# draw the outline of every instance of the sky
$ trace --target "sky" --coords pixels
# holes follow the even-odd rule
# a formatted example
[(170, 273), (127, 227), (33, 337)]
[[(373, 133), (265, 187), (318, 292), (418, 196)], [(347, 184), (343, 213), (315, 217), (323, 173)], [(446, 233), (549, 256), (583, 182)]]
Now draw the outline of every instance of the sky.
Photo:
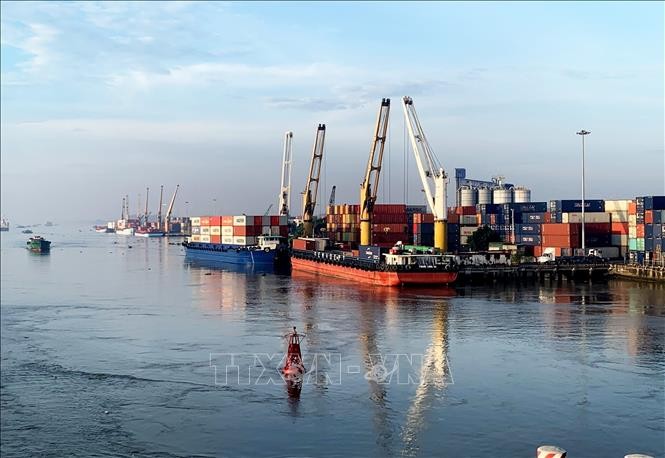
[[(271, 203), (276, 210), (284, 131), (293, 130), (292, 214), (299, 214), (317, 123), (328, 126), (318, 203), (326, 203), (332, 186), (337, 185), (337, 202), (357, 203), (381, 98), (392, 98), (390, 125), (378, 202), (425, 204), (412, 153), (405, 143), (401, 96), (411, 96), (432, 149), (451, 178), (455, 168), (466, 167), (468, 178), (485, 179), (501, 174), (507, 181), (531, 188), (533, 201), (581, 197), (581, 138), (574, 133), (586, 128), (586, 198), (629, 198), (639, 195), (665, 194), (664, 43), (665, 6), (663, 2), (421, 2), (315, 3), (133, 2), (1, 2), (0, 199), (2, 215), (19, 224), (120, 218), (122, 196), (128, 195), (133, 213), (150, 186), (150, 212), (157, 213), (159, 185), (165, 185), (165, 201), (180, 183), (175, 214), (263, 214)], [(454, 201), (454, 179), (448, 185), (449, 205)]]

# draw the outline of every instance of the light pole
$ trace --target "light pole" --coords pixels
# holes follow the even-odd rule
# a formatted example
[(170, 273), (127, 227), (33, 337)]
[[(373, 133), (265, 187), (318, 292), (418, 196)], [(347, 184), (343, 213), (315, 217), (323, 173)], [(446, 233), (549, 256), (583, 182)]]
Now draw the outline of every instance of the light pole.
[(579, 132), (575, 132), (582, 137), (582, 238), (581, 243), (582, 245), (583, 255), (586, 256), (585, 233), (585, 136), (592, 132), (581, 129)]

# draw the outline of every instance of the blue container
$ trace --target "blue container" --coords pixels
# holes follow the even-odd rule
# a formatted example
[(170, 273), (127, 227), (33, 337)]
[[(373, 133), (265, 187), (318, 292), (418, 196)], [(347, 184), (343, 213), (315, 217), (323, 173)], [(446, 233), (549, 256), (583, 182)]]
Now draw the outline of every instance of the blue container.
[(433, 234), (434, 232), (434, 224), (432, 223), (422, 223), (420, 227), (421, 231), (421, 234)]
[(379, 262), (381, 259), (381, 248), (377, 246), (365, 245), (359, 245), (359, 259), (366, 260), (374, 262)]
[[(582, 212), (582, 200), (561, 200), (561, 212)], [(585, 200), (584, 204), (584, 208), (586, 212), (604, 212), (605, 209), (604, 200)]]
[(653, 223), (655, 224), (659, 224), (663, 223), (663, 215), (665, 212), (665, 211), (661, 210), (654, 210), (653, 213)]
[(519, 244), (532, 246), (541, 245), (541, 236), (539, 235), (525, 234), (519, 234), (516, 238), (517, 243)]
[(645, 259), (644, 252), (637, 251), (639, 252), (636, 252), (636, 260), (638, 264), (643, 264), (644, 262), (644, 257)]
[(605, 247), (611, 245), (611, 234), (585, 234), (586, 247)]
[(548, 206), (547, 202), (530, 202), (528, 203), (518, 203), (504, 204), (503, 210), (504, 214), (509, 214), (512, 210), (515, 214), (520, 213), (542, 213), (547, 212)]
[(460, 228), (459, 224), (453, 223), (448, 223), (446, 226), (448, 235), (449, 234), (459, 234), (460, 230)]
[(560, 213), (561, 209), (561, 200), (550, 200), (549, 203), (549, 211), (552, 213), (559, 211)]
[(523, 213), (522, 216), (522, 223), (526, 224), (527, 223), (536, 223), (541, 224), (545, 222), (545, 217), (546, 213)]
[(645, 238), (645, 251), (653, 251), (655, 246), (653, 238)]
[(516, 231), (518, 234), (522, 234), (524, 235), (529, 234), (533, 235), (534, 234), (541, 234), (541, 225), (539, 224), (518, 224), (520, 225), (516, 225)]
[(653, 196), (652, 199), (652, 208), (648, 208), (646, 209), (659, 210), (665, 210), (665, 196)]
[(498, 204), (478, 204), (476, 207), (478, 212), (482, 214), (497, 214), (502, 212), (502, 205)]
[(653, 237), (654, 233), (654, 225), (650, 224), (645, 224), (645, 238)]

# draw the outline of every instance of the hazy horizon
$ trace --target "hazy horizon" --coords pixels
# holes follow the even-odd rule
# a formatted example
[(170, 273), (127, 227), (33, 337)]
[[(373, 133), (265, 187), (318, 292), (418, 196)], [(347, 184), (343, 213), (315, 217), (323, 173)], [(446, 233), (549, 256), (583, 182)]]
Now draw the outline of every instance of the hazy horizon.
[(298, 214), (317, 123), (326, 123), (327, 131), (319, 203), (326, 204), (332, 184), (337, 186), (337, 203), (356, 203), (381, 97), (391, 97), (391, 118), (379, 202), (403, 203), (408, 176), (408, 204), (424, 204), (419, 179), (410, 154), (405, 171), (404, 126), (400, 97), (412, 96), (426, 135), (450, 177), (448, 204), (454, 203), (454, 168), (465, 167), (469, 178), (488, 179), (495, 174), (532, 189), (532, 201), (581, 197), (581, 138), (574, 133), (585, 128), (593, 133), (586, 137), (587, 198), (631, 198), (637, 195), (665, 194), (664, 34), (662, 2), (516, 3), (140, 3), (108, 2), (36, 3), (2, 2), (1, 192), (1, 212), (14, 224), (118, 219), (123, 197), (128, 194), (132, 213), (137, 211), (138, 195), (150, 186), (150, 211), (155, 215), (162, 183), (165, 204), (179, 183), (175, 214), (263, 214), (271, 203), (276, 211), (284, 131), (294, 131), (291, 213)]

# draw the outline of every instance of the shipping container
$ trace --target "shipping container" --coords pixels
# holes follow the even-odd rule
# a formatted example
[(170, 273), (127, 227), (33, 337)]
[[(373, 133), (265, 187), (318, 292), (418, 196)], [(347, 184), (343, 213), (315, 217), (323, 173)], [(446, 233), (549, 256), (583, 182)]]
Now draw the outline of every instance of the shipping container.
[(200, 223), (200, 217), (191, 217), (190, 220), (192, 227), (198, 226), (202, 225)]
[(219, 235), (211, 235), (210, 238), (211, 243), (216, 244), (220, 244), (221, 242), (221, 236)]
[(221, 226), (221, 216), (209, 216), (209, 226)]
[(200, 235), (201, 232), (199, 231), (201, 230), (200, 226), (192, 226), (191, 231), (192, 235)]
[(518, 234), (515, 241), (519, 244), (532, 246), (537, 245), (541, 245), (541, 236), (536, 234)]
[[(556, 201), (550, 201), (550, 210), (552, 207), (552, 202), (555, 202), (555, 207), (556, 211), (567, 212), (581, 212), (582, 206), (582, 200), (558, 200)], [(585, 200), (584, 205), (585, 212), (605, 212), (604, 202), (603, 200)]]
[(645, 236), (645, 225), (643, 224), (637, 224), (636, 227), (636, 237), (639, 238), (644, 238)]
[(511, 210), (515, 213), (543, 213), (548, 211), (548, 206), (547, 202), (530, 202), (526, 203), (517, 203), (503, 204), (503, 214), (510, 213)]
[(472, 234), (478, 230), (478, 227), (462, 226), (460, 228), (460, 235), (464, 236), (468, 236)]
[(645, 196), (644, 199), (644, 210), (665, 210), (665, 196)]
[(243, 226), (252, 225), (250, 222), (248, 225), (248, 217), (244, 215), (239, 215), (241, 216), (234, 216), (233, 219), (233, 225), (236, 226)]
[[(597, 212), (585, 212), (584, 217), (585, 223), (610, 223), (611, 219), (611, 215), (609, 213)], [(582, 223), (582, 212), (562, 212), (562, 223)]]
[(358, 251), (359, 253), (358, 257), (361, 259), (370, 261), (375, 262), (379, 262), (381, 259), (381, 248), (377, 246), (363, 245), (359, 245)]
[(221, 226), (233, 226), (234, 218), (233, 216), (222, 216), (221, 219)]
[(628, 246), (629, 244), (629, 239), (628, 235), (623, 234), (621, 235), (613, 234), (611, 237), (611, 245), (614, 246)]
[(210, 235), (210, 226), (201, 226), (200, 229), (201, 235)]
[(230, 236), (221, 235), (223, 236), (221, 238), (222, 242), (220, 243), (225, 244), (232, 244), (234, 243), (234, 239), (232, 235)]
[(192, 234), (191, 239), (192, 242), (201, 242), (201, 235), (199, 234)]
[(545, 223), (549, 221), (545, 221), (547, 213), (523, 213), (521, 216), (521, 222), (525, 224), (530, 223)]
[(613, 211), (609, 214), (611, 214), (611, 221), (614, 222), (628, 222), (630, 214), (626, 211)]
[(501, 204), (480, 204), (476, 206), (477, 212), (483, 214), (497, 214), (502, 212), (503, 210), (503, 205)]
[(477, 216), (475, 214), (473, 215), (461, 215), (460, 218), (459, 223), (463, 225), (473, 225), (477, 226), (479, 224)]
[(200, 242), (205, 243), (211, 243), (211, 238), (209, 234), (204, 235), (203, 233), (201, 236), (200, 234)]
[(544, 235), (544, 233), (541, 237), (542, 241), (542, 246), (568, 248), (578, 248), (581, 246), (580, 241), (580, 234), (556, 235)]
[(611, 226), (611, 233), (614, 235), (627, 235), (629, 232), (629, 227), (628, 223), (620, 222), (616, 222), (612, 221)]
[[(210, 226), (210, 235), (215, 235), (220, 236), (221, 234), (221, 226)], [(213, 243), (215, 243), (214, 241)]]
[(630, 208), (630, 204), (634, 202), (629, 199), (622, 200), (605, 200), (605, 212), (623, 212), (628, 213)]
[(203, 226), (210, 226), (210, 218), (207, 216), (201, 216), (200, 219), (200, 225)]
[(539, 235), (541, 232), (541, 225), (537, 224), (518, 224), (520, 225), (516, 225), (515, 229), (518, 234), (534, 234)]
[(645, 224), (653, 224), (653, 210), (645, 210), (645, 215), (644, 220)]
[(221, 229), (221, 235), (224, 236), (233, 236), (233, 226), (222, 226)]
[(546, 235), (562, 235), (579, 234), (581, 231), (581, 224), (573, 224), (553, 223), (548, 224), (541, 224), (541, 234)]

